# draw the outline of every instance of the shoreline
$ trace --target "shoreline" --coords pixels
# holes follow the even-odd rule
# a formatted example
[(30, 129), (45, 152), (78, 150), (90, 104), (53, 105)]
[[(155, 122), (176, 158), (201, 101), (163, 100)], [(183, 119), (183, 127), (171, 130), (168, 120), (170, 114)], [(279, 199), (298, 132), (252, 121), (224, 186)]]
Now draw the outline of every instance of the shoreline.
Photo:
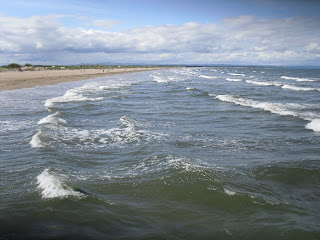
[(10, 71), (0, 72), (0, 91), (26, 88), (30, 88), (43, 85), (52, 85), (64, 82), (68, 82), (84, 80), (91, 79), (98, 77), (109, 76), (117, 74), (122, 74), (135, 72), (155, 70), (169, 68), (165, 67), (145, 68), (138, 67), (136, 68), (126, 68), (102, 69), (88, 69), (66, 70), (52, 70), (30, 71), (25, 71), (21, 72), (17, 71)]

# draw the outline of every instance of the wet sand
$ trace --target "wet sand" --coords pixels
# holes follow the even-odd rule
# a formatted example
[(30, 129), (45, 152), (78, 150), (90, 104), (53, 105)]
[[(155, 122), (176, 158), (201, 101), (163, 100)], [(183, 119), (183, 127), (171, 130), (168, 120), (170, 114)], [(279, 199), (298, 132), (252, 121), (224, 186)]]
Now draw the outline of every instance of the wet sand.
[(42, 85), (48, 85), (57, 84), (63, 82), (77, 81), (110, 75), (127, 73), (141, 71), (154, 70), (159, 68), (115, 68), (113, 69), (84, 69), (82, 70), (78, 69), (74, 70), (53, 70), (31, 71), (25, 71), (21, 72), (17, 71), (12, 71), (0, 72), (0, 90), (10, 90), (15, 89), (28, 88), (37, 86)]

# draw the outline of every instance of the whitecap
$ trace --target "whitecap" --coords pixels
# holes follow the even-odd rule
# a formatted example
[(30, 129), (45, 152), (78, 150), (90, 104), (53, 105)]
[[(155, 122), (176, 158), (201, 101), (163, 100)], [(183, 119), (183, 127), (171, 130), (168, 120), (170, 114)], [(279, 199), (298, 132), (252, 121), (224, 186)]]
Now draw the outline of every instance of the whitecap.
[(56, 113), (49, 115), (48, 116), (44, 118), (39, 120), (38, 123), (39, 124), (45, 124), (47, 123), (59, 125), (57, 124), (66, 124), (67, 122), (67, 121), (58, 117), (57, 116), (61, 113), (57, 112)]
[(299, 116), (299, 113), (287, 109), (285, 104), (278, 103), (262, 102), (252, 100), (239, 97), (237, 97), (230, 95), (218, 95), (216, 98), (222, 101), (234, 103), (238, 105), (250, 107), (260, 109), (274, 113), (279, 115), (288, 116)]
[(312, 119), (314, 120), (310, 120), (312, 121), (306, 125), (305, 128), (308, 129), (312, 130), (316, 132), (320, 132), (320, 119)]
[(167, 83), (168, 81), (168, 80), (158, 76), (153, 76), (154, 80), (155, 81), (159, 83)]
[(29, 142), (32, 148), (42, 148), (45, 146), (42, 143), (41, 138), (40, 140), (40, 136), (41, 132), (39, 131), (35, 134), (34, 134), (30, 142)]
[(229, 190), (225, 188), (224, 189), (224, 193), (225, 193), (230, 196), (233, 196), (237, 194), (236, 192)]
[(235, 73), (228, 73), (229, 75), (234, 76), (247, 76), (245, 74)]
[(75, 102), (92, 101), (96, 101), (103, 100), (103, 98), (102, 97), (94, 98), (89, 98), (85, 96), (82, 94), (84, 87), (80, 88), (72, 89), (69, 90), (62, 96), (46, 100), (44, 105), (48, 108), (48, 109), (52, 107), (57, 103), (64, 103)]
[(306, 78), (291, 77), (287, 76), (281, 76), (282, 79), (290, 80), (294, 80), (300, 82), (312, 82), (317, 81), (312, 79)]
[(215, 79), (219, 77), (213, 76), (203, 75), (199, 75), (199, 77), (209, 79)]
[(238, 82), (242, 81), (242, 79), (232, 78), (226, 78), (227, 81)]
[(38, 187), (41, 191), (42, 198), (46, 199), (55, 198), (65, 198), (69, 196), (73, 196), (79, 198), (83, 197), (85, 195), (77, 191), (75, 191), (65, 183), (65, 176), (61, 175), (54, 174), (47, 169), (45, 169), (41, 174), (37, 176), (37, 181)]
[(320, 89), (307, 87), (299, 87), (286, 84), (281, 87), (284, 89), (288, 89), (296, 91), (320, 91)]
[(257, 85), (266, 86), (270, 86), (275, 85), (273, 83), (265, 82), (256, 81), (250, 80), (248, 80), (245, 82)]
[(196, 90), (196, 88), (190, 87), (186, 87), (186, 90), (190, 91), (195, 90)]

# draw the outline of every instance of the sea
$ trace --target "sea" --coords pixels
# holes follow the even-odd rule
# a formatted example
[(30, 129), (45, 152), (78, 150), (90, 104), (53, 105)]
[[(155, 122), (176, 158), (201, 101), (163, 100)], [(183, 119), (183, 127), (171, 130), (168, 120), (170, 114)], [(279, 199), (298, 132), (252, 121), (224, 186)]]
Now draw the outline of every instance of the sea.
[(320, 239), (320, 69), (311, 69), (276, 67), (224, 67), (187, 67), (164, 69), (108, 76), (82, 81), (0, 92), (0, 239), (238, 239)]

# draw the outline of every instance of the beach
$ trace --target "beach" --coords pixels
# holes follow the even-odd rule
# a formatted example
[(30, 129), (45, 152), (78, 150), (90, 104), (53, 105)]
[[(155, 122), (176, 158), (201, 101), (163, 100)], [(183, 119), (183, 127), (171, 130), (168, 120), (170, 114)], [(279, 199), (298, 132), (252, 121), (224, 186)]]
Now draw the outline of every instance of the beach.
[(110, 69), (87, 69), (65, 70), (51, 70), (29, 71), (10, 71), (0, 72), (0, 90), (9, 90), (34, 87), (41, 85), (48, 85), (57, 84), (63, 82), (67, 82), (76, 81), (99, 77), (110, 75), (142, 71), (160, 69), (158, 68), (143, 67), (129, 68), (116, 68)]

